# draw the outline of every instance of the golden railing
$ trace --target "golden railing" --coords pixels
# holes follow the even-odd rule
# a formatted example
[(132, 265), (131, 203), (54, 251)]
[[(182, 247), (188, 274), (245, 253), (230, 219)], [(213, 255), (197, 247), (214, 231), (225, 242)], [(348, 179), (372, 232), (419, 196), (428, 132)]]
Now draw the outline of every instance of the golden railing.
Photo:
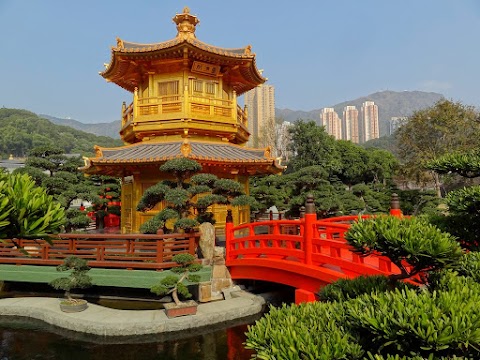
[[(168, 118), (168, 116), (180, 115), (184, 117), (203, 118), (218, 118), (221, 120), (230, 120), (247, 127), (247, 116), (246, 111), (242, 110), (233, 100), (192, 95), (171, 95), (167, 96), (136, 98), (129, 106), (124, 109), (122, 116), (122, 128), (130, 124), (135, 120), (145, 117), (156, 116)], [(233, 111), (236, 106), (236, 113)]]

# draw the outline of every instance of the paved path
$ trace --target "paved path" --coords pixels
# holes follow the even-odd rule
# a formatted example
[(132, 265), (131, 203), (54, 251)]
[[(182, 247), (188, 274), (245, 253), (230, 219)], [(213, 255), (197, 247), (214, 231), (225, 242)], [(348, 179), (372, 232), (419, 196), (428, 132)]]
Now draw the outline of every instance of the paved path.
[(255, 315), (261, 312), (265, 303), (264, 299), (244, 291), (233, 292), (231, 299), (199, 304), (196, 315), (186, 316), (169, 319), (165, 314), (164, 310), (120, 310), (103, 307), (91, 303), (85, 311), (77, 313), (65, 313), (60, 310), (59, 303), (62, 299), (33, 297), (0, 299), (0, 315), (9, 316), (18, 316), (34, 318), (56, 326), (79, 332), (105, 336), (130, 336), (163, 333), (169, 333), (223, 323)]

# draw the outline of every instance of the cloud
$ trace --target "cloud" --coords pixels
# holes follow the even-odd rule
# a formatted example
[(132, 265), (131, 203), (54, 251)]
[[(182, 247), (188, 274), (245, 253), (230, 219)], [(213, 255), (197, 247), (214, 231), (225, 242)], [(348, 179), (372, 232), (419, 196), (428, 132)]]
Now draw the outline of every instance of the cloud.
[(418, 86), (419, 90), (430, 92), (443, 92), (448, 90), (452, 88), (454, 86), (450, 83), (445, 81), (433, 80), (427, 80), (420, 82)]

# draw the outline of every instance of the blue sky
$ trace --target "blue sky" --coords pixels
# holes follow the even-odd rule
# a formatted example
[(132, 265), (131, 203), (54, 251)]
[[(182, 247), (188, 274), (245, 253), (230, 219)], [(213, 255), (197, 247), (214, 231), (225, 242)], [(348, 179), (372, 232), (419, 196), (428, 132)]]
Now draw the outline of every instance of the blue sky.
[(69, 117), (87, 123), (119, 120), (122, 101), (131, 102), (131, 94), (113, 84), (106, 83), (98, 73), (110, 59), (110, 47), (114, 45), (116, 36), (128, 41), (147, 43), (161, 42), (175, 37), (176, 30), (171, 18), (186, 6), (201, 19), (195, 35), (201, 40), (212, 45), (226, 47), (241, 47), (250, 44), (257, 57), (257, 65), (276, 90), (276, 107), (297, 110), (313, 110), (383, 90), (417, 90), (438, 92), (469, 105), (479, 106), (480, 68), (479, 64), (480, 0), (247, 0), (235, 1), (217, 0), (192, 0), (182, 2), (171, 0), (132, 1), (88, 0), (76, 1), (54, 0), (0, 0), (0, 106), (25, 109), (59, 117)]

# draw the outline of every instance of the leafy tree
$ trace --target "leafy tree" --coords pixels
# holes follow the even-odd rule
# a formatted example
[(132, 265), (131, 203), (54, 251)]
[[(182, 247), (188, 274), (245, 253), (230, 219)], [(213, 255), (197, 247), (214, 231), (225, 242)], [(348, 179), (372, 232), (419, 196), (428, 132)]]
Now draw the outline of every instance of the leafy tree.
[(368, 151), (349, 141), (338, 140), (335, 145), (338, 153), (341, 166), (336, 173), (339, 179), (350, 188), (352, 185), (369, 181), (367, 177), (369, 175), (367, 171), (369, 165), (369, 160)]
[[(480, 144), (480, 139), (478, 136), (480, 129), (480, 124), (477, 111), (472, 107), (446, 100), (441, 100), (433, 106), (429, 108), (417, 111), (410, 117), (408, 122), (399, 128), (396, 134), (396, 139), (398, 144), (400, 157), (406, 166), (415, 169), (421, 168), (428, 162), (448, 153), (454, 149), (458, 151), (464, 151), (478, 147)], [(440, 180), (437, 173), (431, 173), (438, 196), (440, 196)]]
[(335, 144), (335, 139), (326, 133), (324, 127), (317, 126), (314, 121), (305, 122), (299, 119), (293, 126), (288, 129), (291, 137), (291, 142), (289, 148), (293, 155), (287, 166), (287, 173), (295, 172), (306, 167), (315, 165), (320, 166), (327, 170), (329, 173), (340, 168), (340, 164)]
[(35, 180), (36, 184), (45, 188), (48, 194), (52, 196), (65, 207), (67, 219), (66, 226), (67, 230), (89, 226), (90, 219), (83, 213), (70, 209), (72, 202), (78, 198), (89, 201), (94, 201), (96, 198), (96, 191), (91, 179), (85, 177), (83, 173), (77, 169), (83, 165), (81, 158), (77, 156), (66, 156), (61, 148), (49, 146), (35, 148), (30, 151), (25, 163), (25, 167), (14, 170), (14, 173), (28, 174)]
[[(480, 224), (480, 185), (472, 185), (472, 186), (456, 189), (448, 193), (445, 199), (448, 209), (448, 213), (442, 216), (437, 216), (431, 220), (440, 227), (450, 232), (461, 239), (461, 244), (468, 249), (478, 251), (480, 248), (480, 229), (478, 225)], [(426, 167), (440, 174), (450, 173), (454, 173), (467, 178), (472, 179), (480, 176), (480, 151), (477, 149), (462, 153), (457, 151), (449, 154), (446, 154), (427, 163)]]
[(269, 176), (259, 177), (250, 177), (250, 195), (256, 199), (259, 204), (259, 210), (264, 211), (273, 206), (276, 206), (279, 211), (288, 210), (290, 205), (289, 206), (291, 192), (291, 188), (286, 186), (289, 180), (288, 176), (270, 175)]
[(92, 188), (91, 183), (78, 168), (84, 164), (79, 157), (70, 157), (65, 155), (62, 149), (49, 146), (32, 149), (27, 158), (25, 163), (25, 167), (17, 169), (13, 173), (24, 173), (28, 174), (34, 179), (37, 184), (42, 186), (46, 189), (48, 194), (54, 196), (67, 210), (71, 205), (72, 201), (78, 198), (83, 198), (87, 200), (92, 199)]
[(418, 215), (423, 214), (432, 215), (441, 214), (441, 209), (440, 205), (443, 203), (442, 199), (438, 198), (434, 190), (421, 190), (413, 189), (411, 190), (396, 190), (398, 195), (401, 200), (401, 208), (404, 215)]

